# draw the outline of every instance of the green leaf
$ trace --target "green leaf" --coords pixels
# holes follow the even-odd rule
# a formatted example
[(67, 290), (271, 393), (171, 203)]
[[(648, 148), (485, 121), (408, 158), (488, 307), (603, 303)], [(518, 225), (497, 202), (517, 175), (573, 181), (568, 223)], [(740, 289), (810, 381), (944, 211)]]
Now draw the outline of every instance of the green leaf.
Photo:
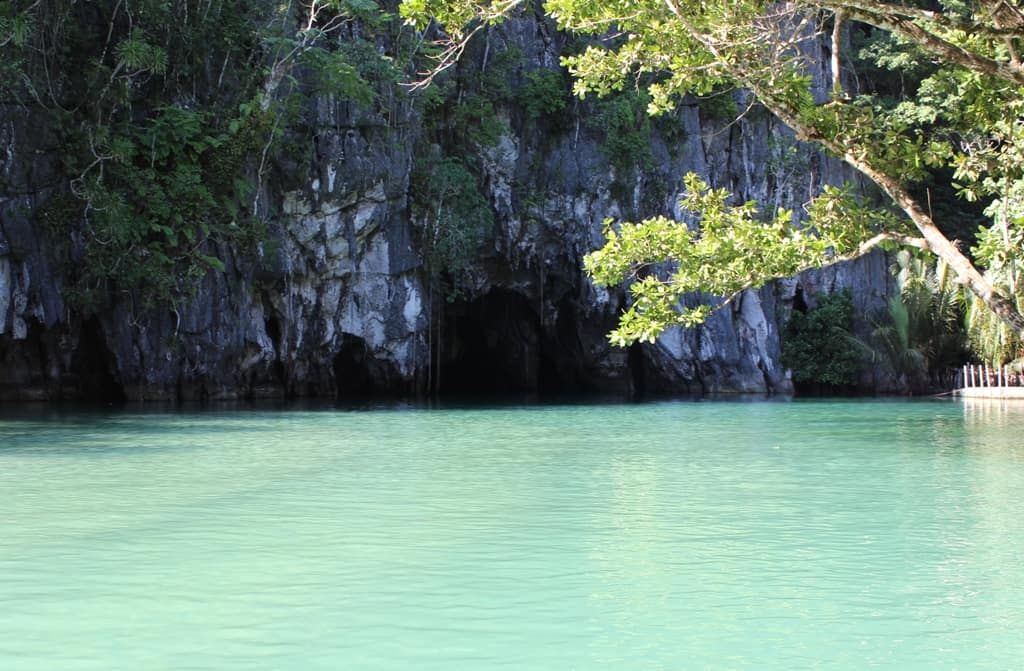
[(225, 266), (222, 260), (217, 257), (208, 255), (200, 254), (199, 257), (207, 266), (219, 272), (225, 272)]

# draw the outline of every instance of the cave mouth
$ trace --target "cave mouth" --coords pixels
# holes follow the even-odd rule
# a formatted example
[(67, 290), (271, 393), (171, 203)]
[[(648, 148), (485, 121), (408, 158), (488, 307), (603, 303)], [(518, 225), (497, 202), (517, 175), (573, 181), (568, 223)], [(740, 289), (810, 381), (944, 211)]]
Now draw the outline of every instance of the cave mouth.
[(374, 394), (379, 391), (379, 385), (375, 383), (374, 377), (370, 367), (372, 361), (367, 344), (364, 339), (354, 335), (345, 333), (342, 337), (339, 349), (333, 360), (332, 366), (335, 385), (335, 393), (337, 398), (350, 398)]
[(72, 360), (72, 369), (77, 379), (77, 394), (82, 400), (104, 402), (121, 402), (126, 400), (124, 388), (117, 376), (114, 356), (107, 346), (99, 320), (95, 317), (90, 317), (82, 323), (78, 345)]
[(456, 301), (445, 306), (439, 388), (442, 393), (499, 393), (539, 391), (541, 362), (541, 327), (537, 312), (522, 294), (504, 289), (493, 289), (486, 294), (471, 301)]
[(275, 357), (270, 369), (270, 373), (274, 382), (286, 389), (285, 372), (284, 362), (281, 359), (281, 349), (282, 331), (279, 319), (273, 314), (272, 309), (265, 305), (265, 309), (268, 315), (264, 320), (265, 332), (270, 339), (273, 347)]
[(643, 352), (642, 346), (639, 342), (635, 342), (629, 346), (627, 355), (628, 367), (633, 393), (641, 397), (648, 392), (648, 374), (647, 370), (648, 364)]
[(580, 356), (571, 342), (579, 342), (575, 334), (577, 325), (568, 311), (559, 310), (560, 317), (547, 324), (541, 322), (538, 304), (519, 292), (496, 287), (482, 296), (470, 301), (456, 301), (445, 306), (444, 312), (439, 391), (443, 394), (480, 394), (537, 393), (547, 395), (588, 391), (579, 381)]

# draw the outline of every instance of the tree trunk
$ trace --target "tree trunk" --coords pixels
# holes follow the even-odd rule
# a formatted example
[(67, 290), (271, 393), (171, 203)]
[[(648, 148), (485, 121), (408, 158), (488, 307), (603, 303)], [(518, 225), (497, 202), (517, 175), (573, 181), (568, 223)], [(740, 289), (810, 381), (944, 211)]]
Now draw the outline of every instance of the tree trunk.
[(818, 144), (841, 157), (845, 162), (873, 181), (908, 215), (927, 243), (930, 251), (945, 262), (956, 273), (958, 280), (983, 301), (986, 306), (1017, 333), (1024, 338), (1024, 318), (1014, 302), (1001, 295), (964, 254), (944, 235), (931, 218), (895, 177), (873, 166), (867, 159), (853, 154), (838, 142), (832, 140), (804, 121), (785, 104), (773, 99), (771, 95), (764, 95), (754, 83), (747, 81), (751, 89), (759, 98), (763, 104), (801, 137)]
[(843, 159), (871, 179), (889, 195), (911, 219), (928, 243), (931, 251), (946, 262), (954, 271), (961, 282), (983, 301), (985, 305), (1024, 338), (1024, 317), (1017, 308), (1014, 302), (1000, 294), (963, 253), (956, 248), (935, 224), (931, 218), (910, 195), (897, 180), (848, 155)]

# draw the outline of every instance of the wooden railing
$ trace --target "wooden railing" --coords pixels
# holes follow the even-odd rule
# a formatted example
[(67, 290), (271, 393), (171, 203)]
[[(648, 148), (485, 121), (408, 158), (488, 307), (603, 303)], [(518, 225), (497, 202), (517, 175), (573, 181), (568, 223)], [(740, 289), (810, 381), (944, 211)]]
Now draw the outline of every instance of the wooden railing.
[(959, 388), (997, 388), (1020, 387), (1024, 386), (1024, 376), (1018, 373), (1011, 372), (1007, 366), (997, 367), (991, 367), (986, 364), (981, 365), (969, 364), (963, 366)]

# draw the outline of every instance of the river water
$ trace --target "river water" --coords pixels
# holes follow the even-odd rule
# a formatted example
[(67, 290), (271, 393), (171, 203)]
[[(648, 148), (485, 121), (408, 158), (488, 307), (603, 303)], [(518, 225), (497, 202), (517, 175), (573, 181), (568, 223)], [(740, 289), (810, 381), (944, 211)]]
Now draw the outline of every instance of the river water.
[(595, 669), (1012, 669), (1024, 660), (1024, 406), (894, 401), (660, 402), (633, 404), (338, 408), (175, 412), (7, 409), (0, 419), (0, 670), (38, 670)]

